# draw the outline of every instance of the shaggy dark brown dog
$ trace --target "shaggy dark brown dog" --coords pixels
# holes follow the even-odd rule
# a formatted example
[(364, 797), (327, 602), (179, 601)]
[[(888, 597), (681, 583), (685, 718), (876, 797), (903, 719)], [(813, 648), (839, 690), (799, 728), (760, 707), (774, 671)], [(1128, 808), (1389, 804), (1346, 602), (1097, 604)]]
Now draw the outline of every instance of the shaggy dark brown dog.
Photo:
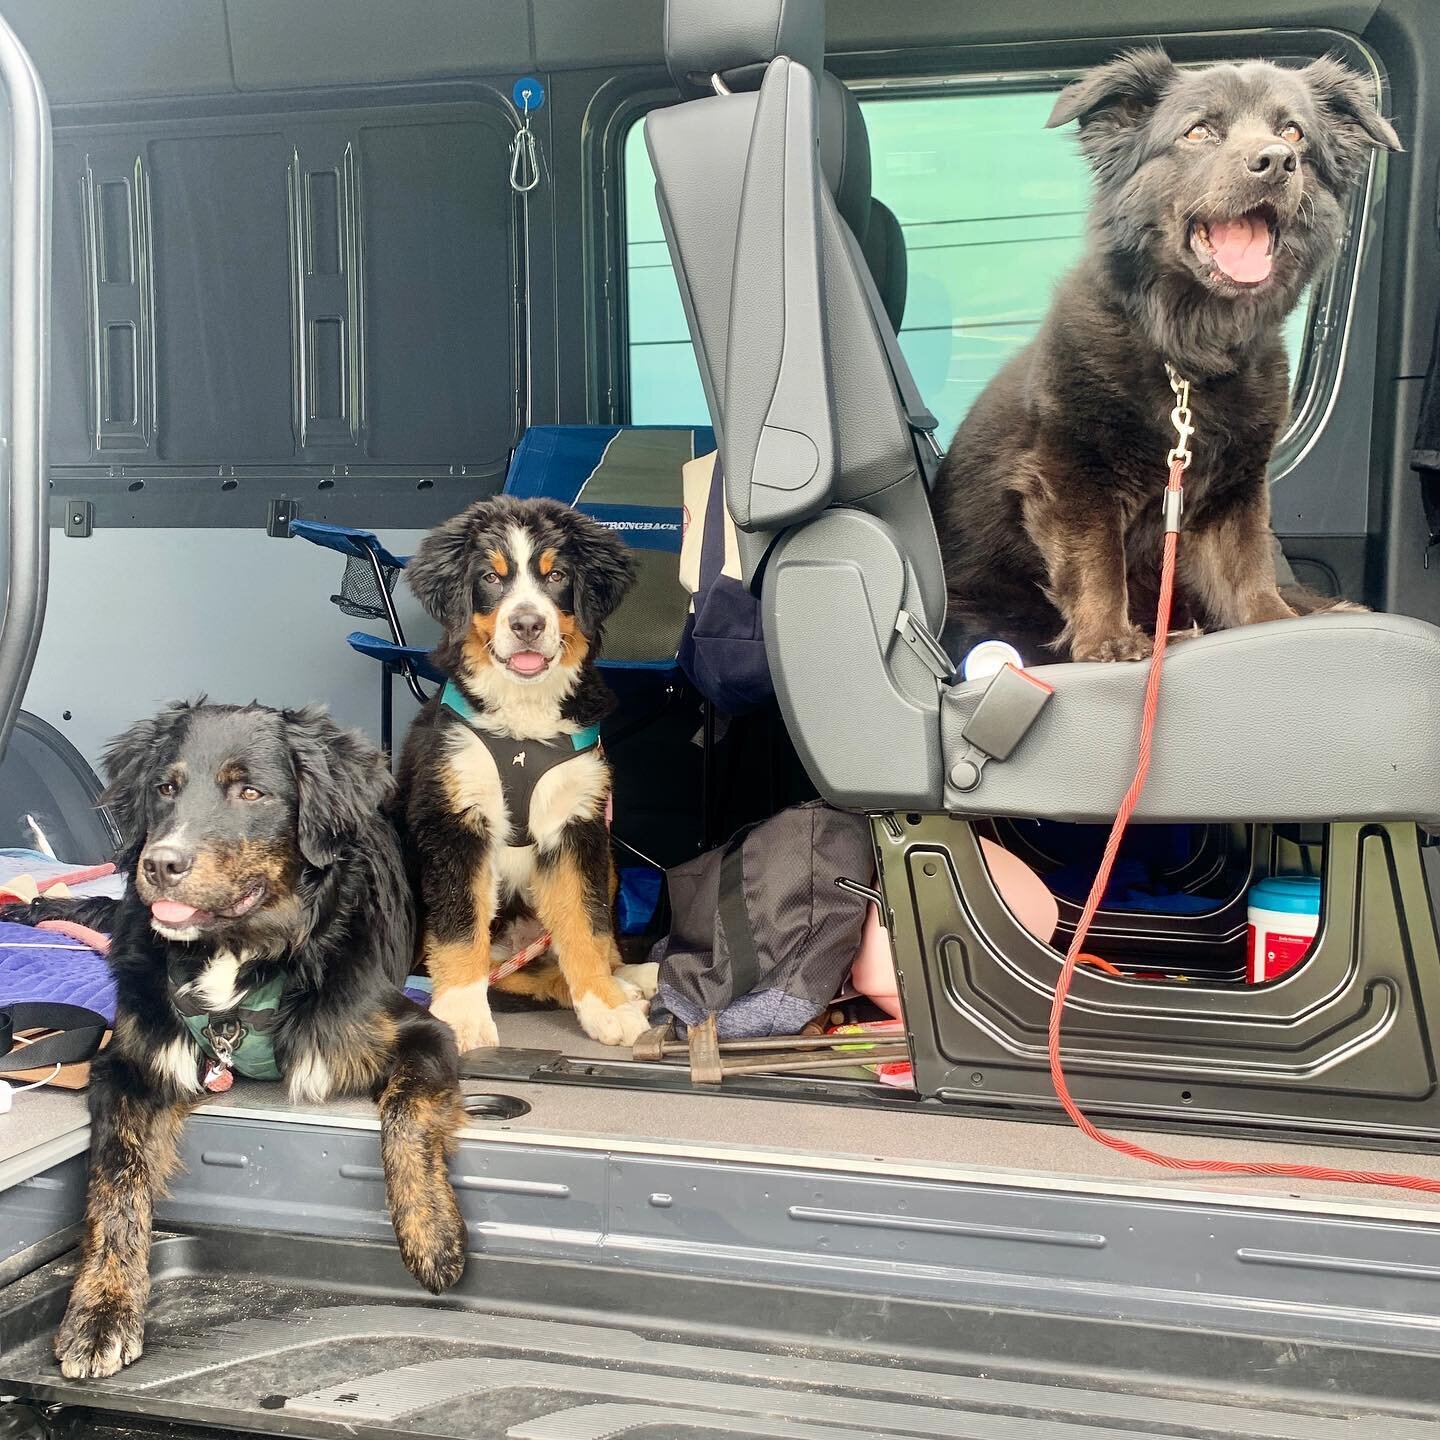
[(67, 1378), (108, 1377), (142, 1353), (153, 1201), (176, 1166), (179, 1134), (188, 1111), (211, 1090), (228, 1088), (232, 1072), (281, 1081), (296, 1100), (313, 1102), (344, 1094), (372, 1095), (379, 1104), (386, 1197), (403, 1260), (419, 1281), (437, 1294), (460, 1278), (466, 1259), (466, 1230), (447, 1174), (447, 1153), (463, 1120), (456, 1049), (450, 1031), (401, 993), (414, 947), (413, 905), (394, 831), (378, 808), (392, 786), (383, 753), (318, 710), (278, 711), (265, 707), (177, 704), (132, 728), (107, 751), (108, 802), (126, 840), (119, 864), (130, 881), (121, 900), (41, 900), (6, 919), (71, 918), (109, 931), (117, 1000), (112, 1042), (94, 1062), (90, 1090), (91, 1166), (79, 1270), (54, 1349)]
[(1297, 612), (1276, 589), (1266, 468), (1288, 413), (1289, 383), (1281, 326), (1306, 286), (1332, 263), (1345, 230), (1348, 197), (1373, 147), (1401, 148), (1360, 78), (1329, 58), (1294, 71), (1259, 62), (1182, 72), (1157, 48), (1130, 53), (1082, 77), (1061, 94), (1048, 124), (1079, 120), (1081, 146), (1096, 176), (1086, 255), (1064, 280), (1037, 337), (993, 379), (958, 430), (937, 482), (934, 505), (946, 567), (952, 627), (964, 642), (983, 635), (1007, 639), (1032, 659), (1134, 660), (1149, 655), (1158, 581), (1166, 453), (1175, 442), (1167, 362), (1193, 384), (1194, 460), (1188, 472), (1177, 590), (1179, 622), (1222, 628), (1290, 617)]

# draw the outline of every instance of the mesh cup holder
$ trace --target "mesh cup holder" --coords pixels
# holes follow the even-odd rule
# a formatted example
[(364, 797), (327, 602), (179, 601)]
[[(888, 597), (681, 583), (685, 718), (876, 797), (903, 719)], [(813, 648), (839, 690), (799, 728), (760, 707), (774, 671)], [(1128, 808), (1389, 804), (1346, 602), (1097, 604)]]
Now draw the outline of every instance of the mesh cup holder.
[[(331, 600), (348, 616), (367, 619), (383, 619), (387, 617), (387, 610), (376, 577), (374, 566), (367, 560), (347, 556), (340, 593), (331, 596)], [(386, 568), (384, 572), (386, 593), (392, 596), (399, 577), (399, 570)]]

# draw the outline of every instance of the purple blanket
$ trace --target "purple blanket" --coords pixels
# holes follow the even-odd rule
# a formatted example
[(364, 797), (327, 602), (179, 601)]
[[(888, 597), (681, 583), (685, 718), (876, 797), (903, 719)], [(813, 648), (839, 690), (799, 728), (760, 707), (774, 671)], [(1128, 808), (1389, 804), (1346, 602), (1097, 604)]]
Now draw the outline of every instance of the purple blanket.
[(115, 986), (105, 959), (92, 950), (67, 936), (6, 922), (0, 922), (0, 1006), (21, 1001), (63, 1002), (86, 1007), (113, 1021), (115, 1006)]

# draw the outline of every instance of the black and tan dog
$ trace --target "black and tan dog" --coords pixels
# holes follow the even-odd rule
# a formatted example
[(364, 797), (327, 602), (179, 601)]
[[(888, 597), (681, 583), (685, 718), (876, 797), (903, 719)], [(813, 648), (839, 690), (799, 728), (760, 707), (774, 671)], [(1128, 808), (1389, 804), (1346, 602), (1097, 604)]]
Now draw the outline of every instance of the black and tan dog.
[(1289, 380), (1281, 326), (1307, 285), (1332, 264), (1346, 227), (1347, 201), (1373, 147), (1400, 148), (1360, 78), (1329, 58), (1294, 71), (1259, 62), (1182, 72), (1158, 48), (1131, 53), (1082, 77), (1061, 94), (1048, 124), (1075, 121), (1096, 182), (1085, 257), (1063, 281), (1037, 337), (994, 378), (960, 426), (937, 482), (934, 504), (949, 588), (951, 624), (970, 640), (985, 634), (1008, 640), (1036, 660), (1053, 650), (1078, 660), (1132, 660), (1149, 655), (1158, 581), (1165, 458), (1175, 439), (1167, 362), (1191, 383), (1195, 430), (1176, 588), (1184, 623), (1223, 628), (1285, 618), (1320, 605), (1319, 597), (1278, 593), (1271, 545), (1267, 466), (1289, 410)]
[(508, 990), (574, 1008), (585, 1032), (603, 1044), (631, 1044), (647, 1026), (646, 1002), (654, 990), (654, 966), (622, 966), (612, 923), (614, 876), (606, 820), (611, 774), (598, 744), (598, 724), (615, 703), (594, 665), (605, 622), (634, 581), (634, 565), (619, 538), (595, 521), (557, 502), (499, 497), (477, 503), (427, 536), (407, 569), (408, 584), (445, 632), (436, 654), (451, 683), (426, 705), (407, 736), (399, 769), (398, 819), (420, 900), (424, 959), (435, 986), (431, 1011), (452, 1026), (462, 1051), (498, 1043), (488, 999), (492, 935), (519, 916), (532, 916), (550, 933), (552, 955), (499, 983)]
[(374, 746), (317, 711), (175, 704), (119, 738), (107, 752), (108, 800), (127, 843), (120, 864), (130, 880), (122, 900), (39, 901), (16, 919), (71, 918), (109, 930), (118, 1004), (111, 1045), (94, 1061), (89, 1097), (92, 1122), (91, 1169), (80, 1268), (54, 1348), (62, 1370), (70, 1378), (109, 1376), (141, 1355), (153, 1201), (176, 1166), (177, 1142), (186, 1114), (208, 1091), (228, 1088), (232, 1072), (282, 1080), (295, 1100), (321, 1101), (333, 1095), (372, 1094), (380, 1106), (382, 1160), (390, 1212), (404, 1262), (421, 1283), (437, 1294), (457, 1281), (465, 1264), (466, 1232), (447, 1174), (447, 1155), (463, 1118), (454, 1037), (400, 991), (414, 948), (413, 906), (394, 830), (378, 808), (392, 786), (384, 757)]

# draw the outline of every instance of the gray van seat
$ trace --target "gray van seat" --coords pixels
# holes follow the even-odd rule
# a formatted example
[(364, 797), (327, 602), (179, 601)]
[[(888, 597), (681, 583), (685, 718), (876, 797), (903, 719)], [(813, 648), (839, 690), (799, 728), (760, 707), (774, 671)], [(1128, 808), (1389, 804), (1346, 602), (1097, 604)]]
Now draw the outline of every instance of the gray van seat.
[[(1132, 767), (1147, 665), (1055, 665), (1032, 671), (1055, 687), (1055, 698), (1008, 760), (987, 764), (979, 785), (965, 793), (950, 781), (968, 751), (960, 735), (981, 688), (946, 684), (928, 647), (945, 622), (943, 576), (916, 433), (908, 423), (886, 343), (894, 334), (845, 211), (858, 214), (855, 188), (840, 181), (857, 173), (863, 124), (827, 138), (821, 125), (859, 112), (833, 96), (824, 106), (815, 74), (824, 41), (820, 0), (752, 0), (720, 7), (711, 0), (666, 0), (667, 56), (687, 103), (653, 112), (645, 120), (661, 212), (721, 448), (728, 506), (740, 532), (747, 577), (760, 591), (769, 662), (788, 729), (821, 795), (847, 808), (1022, 815), (1096, 821), (1113, 816)], [(1440, 629), (1401, 617), (1333, 615), (1215, 635), (1177, 645), (1170, 659), (1143, 819), (1405, 819), (1440, 823)], [(731, 94), (705, 94), (700, 80), (714, 72)]]

